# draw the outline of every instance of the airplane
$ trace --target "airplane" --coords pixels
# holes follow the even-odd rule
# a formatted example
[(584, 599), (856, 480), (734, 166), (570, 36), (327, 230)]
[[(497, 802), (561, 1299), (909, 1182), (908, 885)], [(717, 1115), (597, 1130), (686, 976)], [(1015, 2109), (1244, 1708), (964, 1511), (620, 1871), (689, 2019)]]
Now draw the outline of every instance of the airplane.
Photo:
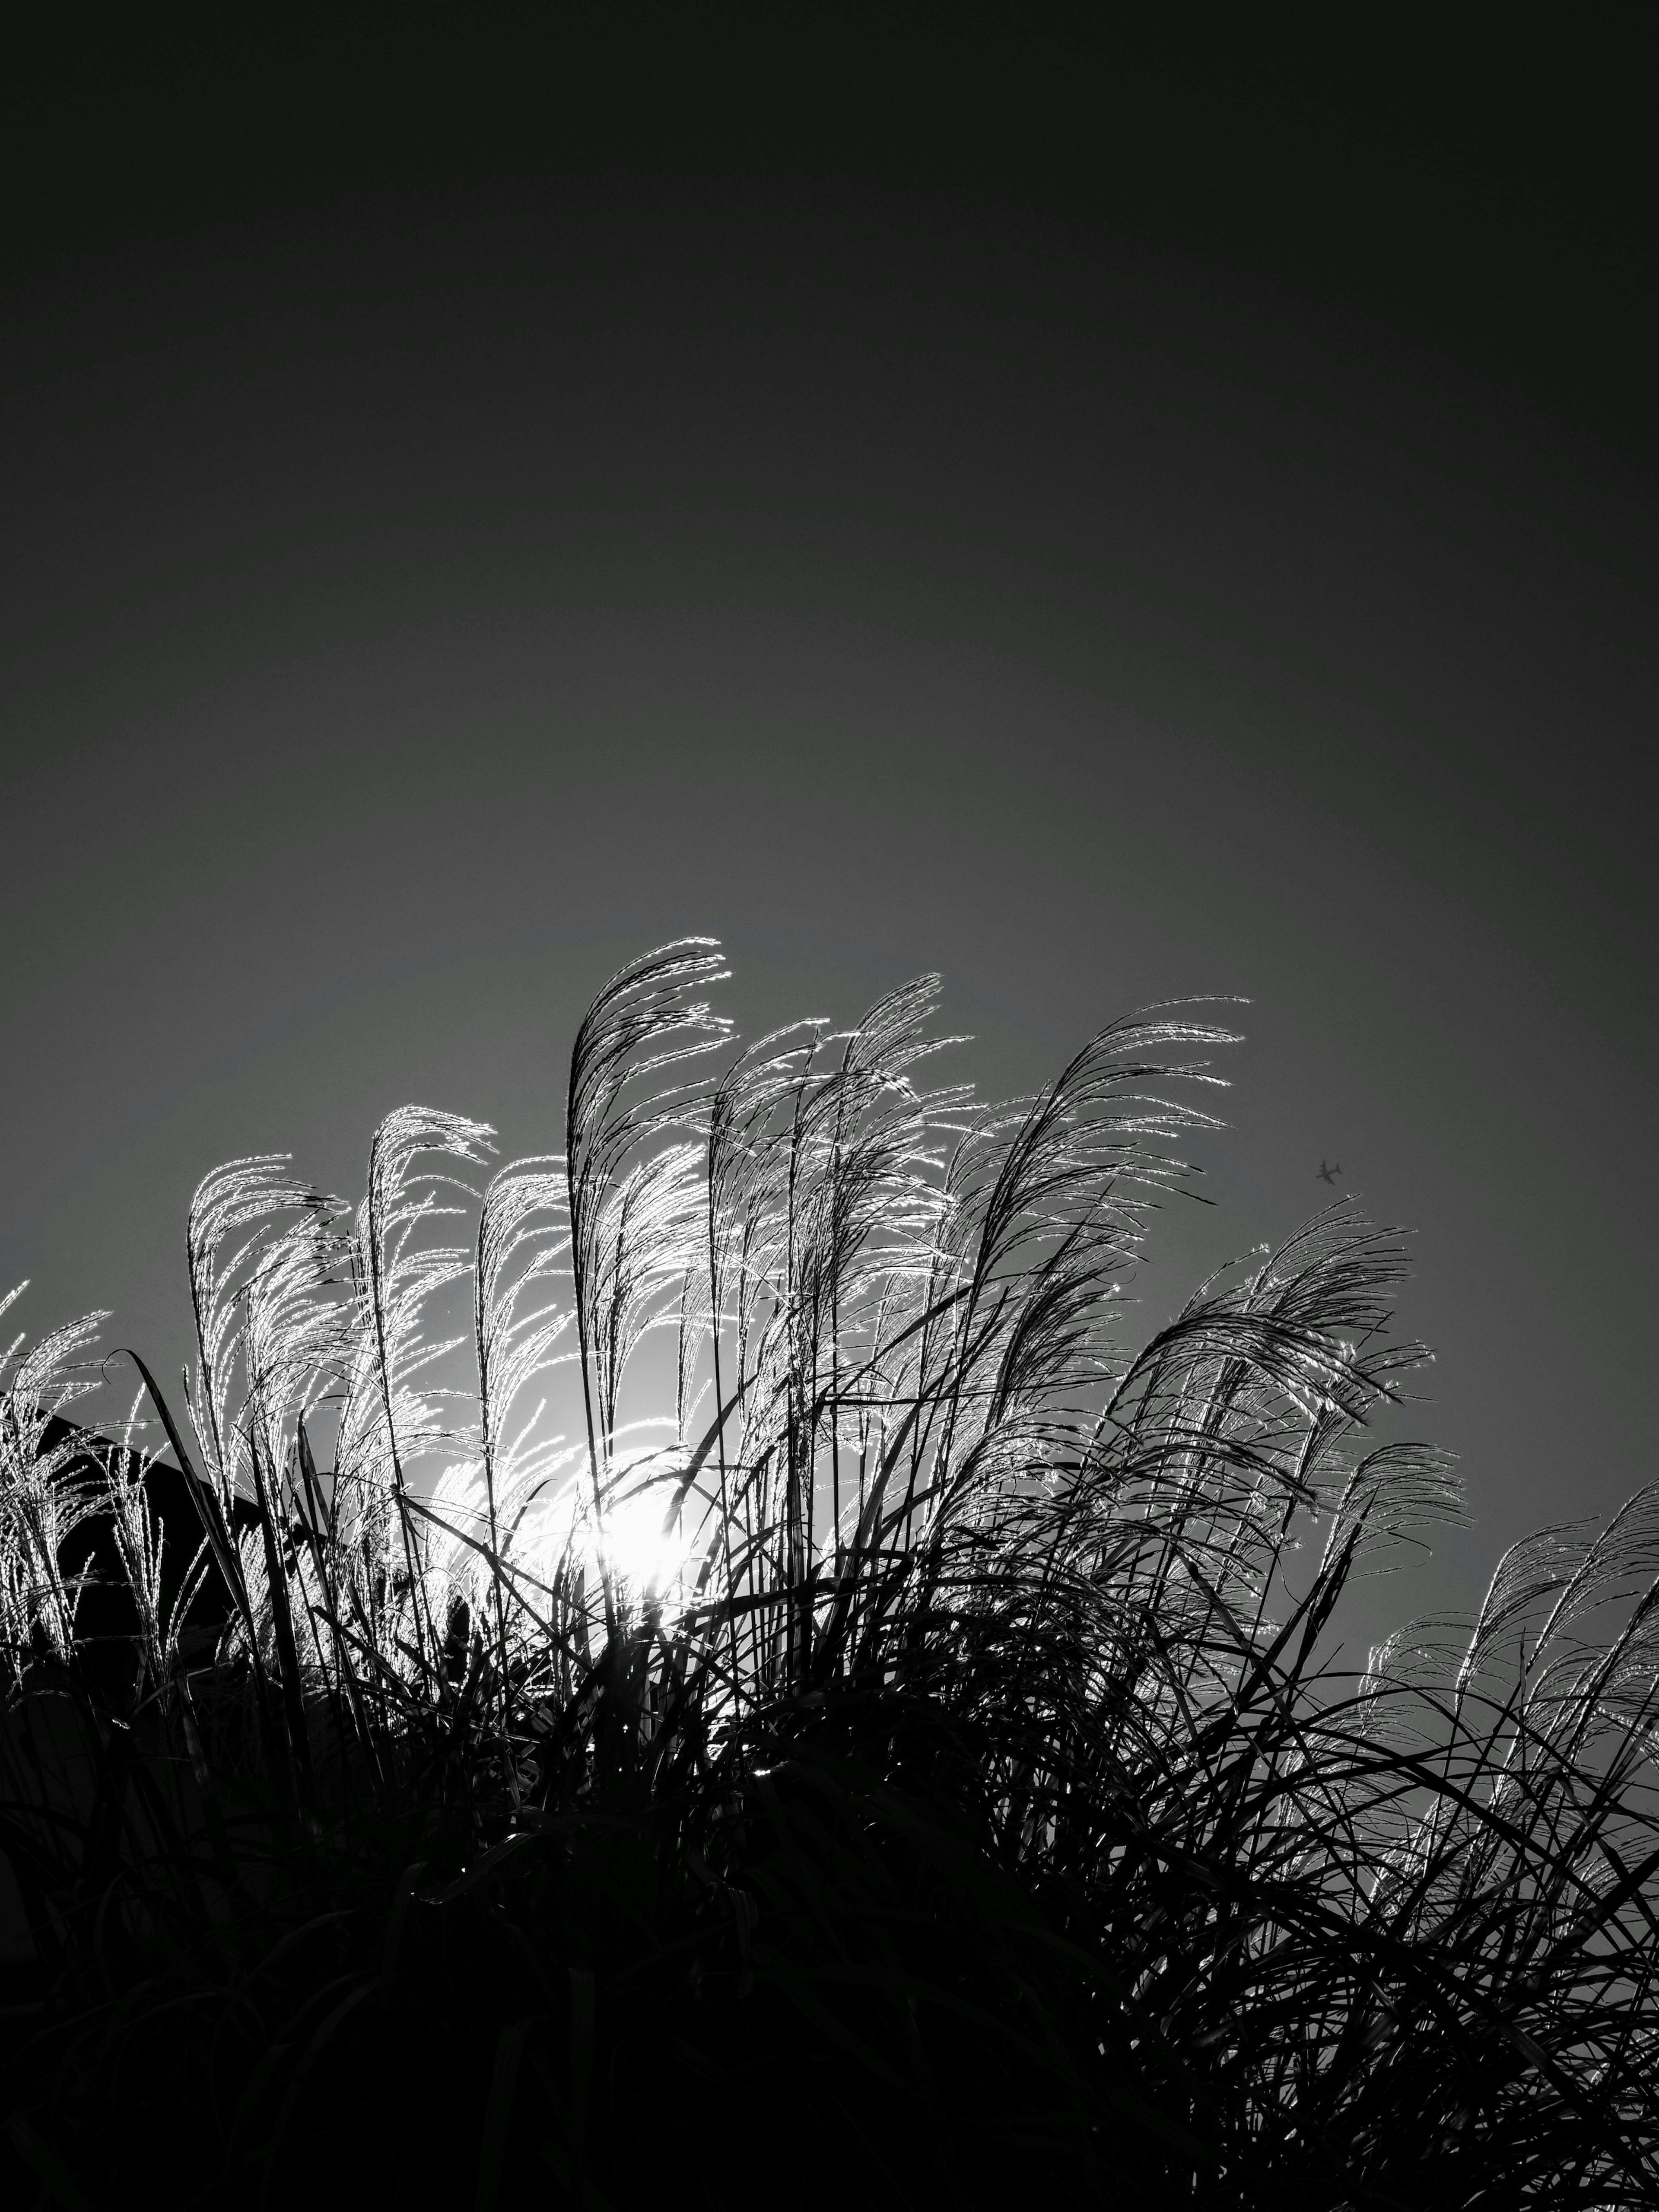
[(1340, 1162), (1328, 1166), (1322, 1156), (1322, 1165), (1316, 1172), (1316, 1179), (1321, 1179), (1334, 1187), (1336, 1176), (1341, 1172)]

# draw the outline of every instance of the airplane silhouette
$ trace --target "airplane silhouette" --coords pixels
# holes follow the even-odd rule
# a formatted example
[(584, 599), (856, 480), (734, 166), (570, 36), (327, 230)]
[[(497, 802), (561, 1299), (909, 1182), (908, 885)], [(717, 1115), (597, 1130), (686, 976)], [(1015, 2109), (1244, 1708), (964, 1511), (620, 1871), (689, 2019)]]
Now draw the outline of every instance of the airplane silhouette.
[(1316, 1172), (1316, 1179), (1322, 1179), (1328, 1184), (1334, 1186), (1336, 1177), (1340, 1172), (1340, 1162), (1328, 1166), (1322, 1157), (1322, 1165)]

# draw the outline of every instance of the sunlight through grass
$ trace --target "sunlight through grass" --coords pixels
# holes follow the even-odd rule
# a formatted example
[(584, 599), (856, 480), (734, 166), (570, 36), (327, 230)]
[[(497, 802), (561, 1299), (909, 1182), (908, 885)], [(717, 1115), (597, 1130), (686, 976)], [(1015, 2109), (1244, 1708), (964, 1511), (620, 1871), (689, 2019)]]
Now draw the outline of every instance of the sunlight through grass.
[[(1104, 1030), (1036, 1097), (993, 1103), (934, 1075), (938, 979), (906, 986), (846, 1033), (814, 1020), (738, 1048), (707, 997), (726, 972), (707, 939), (651, 953), (611, 979), (575, 1040), (562, 1151), (493, 1168), (493, 1133), (464, 1116), (409, 1106), (377, 1130), (356, 1206), (313, 1189), (278, 1158), (232, 1161), (197, 1191), (186, 1255), (200, 1355), (177, 1409), (137, 1354), (97, 1349), (100, 1316), (9, 1350), (0, 1386), (0, 1656), (7, 1691), (0, 1835), (27, 1924), (4, 2030), (13, 2179), (70, 2204), (118, 2194), (131, 2139), (189, 2125), (195, 2203), (360, 2202), (368, 2191), (641, 2206), (693, 2184), (711, 2204), (773, 2203), (809, 2132), (849, 2203), (1000, 2203), (1036, 2187), (1060, 2204), (1638, 2207), (1658, 2194), (1659, 1491), (1640, 1492), (1606, 1528), (1567, 1522), (1510, 1549), (1474, 1618), (1407, 1623), (1355, 1670), (1335, 1666), (1344, 1591), (1461, 1513), (1446, 1456), (1396, 1432), (1419, 1347), (1393, 1333), (1403, 1241), (1339, 1205), (1200, 1288), (1170, 1324), (1136, 1344), (1126, 1289), (1158, 1207), (1193, 1190), (1180, 1146), (1215, 1122), (1190, 1099), (1232, 1034), (1182, 1004)], [(713, 2114), (741, 2115), (742, 2157), (723, 2149)]]

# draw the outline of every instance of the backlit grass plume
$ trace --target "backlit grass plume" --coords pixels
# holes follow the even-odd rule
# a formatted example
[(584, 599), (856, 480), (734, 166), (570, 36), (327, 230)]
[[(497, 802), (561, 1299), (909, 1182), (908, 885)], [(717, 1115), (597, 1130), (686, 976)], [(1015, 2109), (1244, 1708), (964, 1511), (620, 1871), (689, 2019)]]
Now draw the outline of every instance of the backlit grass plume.
[[(179, 2203), (467, 2203), (975, 2205), (1037, 2192), (1064, 2205), (1639, 2207), (1659, 2197), (1654, 1969), (1659, 1899), (1659, 1491), (1513, 1548), (1475, 1620), (1413, 1623), (1347, 1674), (1332, 1662), (1346, 1586), (1460, 1510), (1444, 1457), (1389, 1430), (1419, 1348), (1390, 1333), (1403, 1246), (1342, 1205), (1203, 1286), (1166, 1328), (1137, 1343), (1127, 1287), (1158, 1206), (1182, 1191), (1222, 1029), (1181, 1003), (1106, 1028), (1036, 1097), (990, 1104), (939, 1073), (936, 978), (896, 991), (851, 1031), (810, 1020), (740, 1048), (708, 1000), (726, 975), (715, 945), (688, 939), (633, 963), (600, 993), (575, 1039), (559, 1152), (495, 1166), (491, 1131), (456, 1114), (404, 1107), (374, 1133), (360, 1204), (312, 1190), (283, 1158), (234, 1160), (199, 1187), (187, 1233), (198, 1357), (177, 1404), (136, 1352), (91, 1357), (99, 1316), (10, 1352), (0, 1380), (0, 1656), (7, 1711), (0, 1838), (16, 1888), (3, 2156), (36, 2203), (115, 2203), (139, 2142)], [(85, 1425), (94, 1388), (130, 1390), (109, 1437)]]

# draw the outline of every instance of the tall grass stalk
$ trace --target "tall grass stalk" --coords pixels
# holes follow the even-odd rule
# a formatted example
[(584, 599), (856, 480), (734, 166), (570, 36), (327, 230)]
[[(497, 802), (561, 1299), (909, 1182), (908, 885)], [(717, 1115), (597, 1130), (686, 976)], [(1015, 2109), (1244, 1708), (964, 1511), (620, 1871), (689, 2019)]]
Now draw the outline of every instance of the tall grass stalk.
[[(992, 1104), (937, 1075), (937, 978), (906, 986), (846, 1033), (810, 1021), (738, 1049), (708, 996), (725, 978), (717, 946), (690, 939), (633, 963), (600, 993), (575, 1041), (562, 1152), (500, 1168), (483, 1124), (410, 1106), (375, 1132), (361, 1205), (313, 1191), (276, 1158), (235, 1160), (201, 1184), (187, 1230), (198, 1358), (176, 1407), (137, 1355), (93, 1354), (99, 1316), (9, 1352), (0, 1382), (1, 1842), (21, 1900), (8, 1998), (5, 2149), (37, 2203), (114, 2203), (141, 2149), (179, 2203), (341, 2202), (400, 2186), (421, 2201), (758, 2203), (981, 2204), (1037, 2188), (1063, 2204), (1625, 2207), (1659, 2201), (1656, 2057), (1659, 1490), (1513, 1547), (1474, 1620), (1414, 1622), (1345, 1674), (1334, 1665), (1344, 1592), (1461, 1510), (1444, 1455), (1392, 1432), (1419, 1348), (1392, 1334), (1403, 1243), (1341, 1204), (1202, 1287), (1168, 1326), (1136, 1345), (1126, 1291), (1155, 1208), (1193, 1187), (1182, 1157), (1227, 1031), (1181, 1003), (1105, 1029), (1036, 1097)], [(87, 1426), (87, 1401), (125, 1379), (138, 1400), (113, 1441)]]

